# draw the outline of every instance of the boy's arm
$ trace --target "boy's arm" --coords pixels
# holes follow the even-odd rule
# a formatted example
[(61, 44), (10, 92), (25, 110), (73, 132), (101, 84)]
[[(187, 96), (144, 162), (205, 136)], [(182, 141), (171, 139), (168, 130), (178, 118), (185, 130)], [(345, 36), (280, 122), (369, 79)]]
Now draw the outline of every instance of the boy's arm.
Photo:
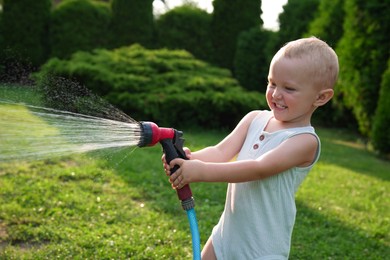
[(169, 179), (174, 187), (179, 187), (192, 182), (223, 182), (236, 183), (263, 179), (282, 172), (294, 167), (303, 167), (311, 165), (314, 161), (317, 152), (318, 144), (318, 140), (314, 135), (308, 134), (300, 134), (285, 141), (276, 148), (266, 153), (255, 160), (247, 160), (224, 163), (212, 163), (195, 160), (185, 161), (180, 159), (176, 159), (171, 162), (171, 166), (177, 164), (181, 167)]
[[(262, 111), (256, 111), (249, 112), (246, 116), (245, 115), (237, 125), (233, 131), (220, 142), (217, 145), (208, 147), (195, 152), (192, 152), (187, 148), (184, 149), (186, 153), (187, 158), (191, 160), (199, 160), (205, 162), (214, 162), (219, 163), (224, 162), (228, 162), (234, 158), (239, 152), (245, 140), (247, 133), (249, 127), (254, 118)], [(171, 166), (167, 165), (164, 153), (162, 157), (163, 166), (165, 170), (167, 176), (170, 176), (170, 170)]]
[(252, 111), (242, 118), (242, 119), (231, 133), (227, 136), (220, 142), (217, 145), (204, 148), (204, 149), (191, 153), (191, 159), (195, 159), (206, 162), (227, 162), (234, 158), (239, 152), (245, 140), (249, 126), (253, 120), (261, 111)]

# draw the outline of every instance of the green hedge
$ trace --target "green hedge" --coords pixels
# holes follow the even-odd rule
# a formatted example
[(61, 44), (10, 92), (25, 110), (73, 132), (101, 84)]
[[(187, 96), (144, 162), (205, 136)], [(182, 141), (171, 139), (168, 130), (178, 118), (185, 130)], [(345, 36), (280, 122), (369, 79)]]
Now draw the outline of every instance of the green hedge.
[(61, 2), (52, 12), (51, 17), (50, 35), (51, 43), (51, 57), (67, 58), (74, 52), (81, 50), (91, 50), (95, 48), (106, 47), (108, 43), (107, 37), (110, 20), (110, 9), (108, 4), (89, 0), (69, 0)]
[[(255, 92), (248, 92), (241, 87), (228, 70), (218, 68), (196, 59), (186, 51), (171, 51), (166, 49), (154, 50), (147, 50), (138, 44), (109, 51), (101, 49), (91, 52), (77, 52), (68, 60), (52, 59), (43, 66), (40, 73), (35, 75), (38, 79), (38, 83), (43, 83), (43, 77), (51, 74), (67, 78), (71, 78), (107, 99), (111, 103), (138, 120), (150, 120), (162, 125), (172, 125), (176, 126), (195, 125), (206, 127), (233, 127), (243, 115), (251, 110), (266, 108), (266, 102), (263, 94)], [(53, 88), (59, 87), (54, 84)]]

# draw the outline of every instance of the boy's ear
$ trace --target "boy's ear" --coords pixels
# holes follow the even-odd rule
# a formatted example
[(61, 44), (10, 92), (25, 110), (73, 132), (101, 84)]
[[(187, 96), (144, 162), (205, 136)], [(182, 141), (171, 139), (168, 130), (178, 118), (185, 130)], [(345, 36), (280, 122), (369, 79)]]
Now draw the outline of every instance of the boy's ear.
[(333, 97), (334, 93), (333, 89), (324, 89), (319, 92), (316, 100), (314, 104), (316, 107), (325, 105), (329, 100)]

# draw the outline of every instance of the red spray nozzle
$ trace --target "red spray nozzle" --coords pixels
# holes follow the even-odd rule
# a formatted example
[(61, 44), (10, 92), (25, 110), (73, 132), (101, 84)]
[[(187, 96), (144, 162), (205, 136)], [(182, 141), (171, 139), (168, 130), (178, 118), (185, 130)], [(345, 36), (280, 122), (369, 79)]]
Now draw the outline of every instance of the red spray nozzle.
[[(180, 158), (187, 159), (185, 153), (183, 149), (184, 139), (181, 138), (183, 133), (172, 128), (162, 128), (158, 127), (155, 123), (151, 122), (140, 122), (141, 132), (141, 136), (140, 140), (138, 144), (139, 147), (152, 146), (159, 142), (162, 146), (166, 156), (166, 160), (168, 164), (175, 158)], [(183, 209), (187, 210), (193, 208), (194, 204), (191, 190), (188, 184), (182, 188), (177, 190), (178, 198), (182, 201), (182, 205)], [(171, 175), (179, 168), (176, 164), (171, 170)]]
[(172, 128), (162, 128), (158, 127), (156, 123), (150, 122), (142, 122), (140, 123), (141, 129), (141, 138), (138, 144), (139, 147), (152, 146), (164, 139), (174, 139), (175, 135), (175, 130)]

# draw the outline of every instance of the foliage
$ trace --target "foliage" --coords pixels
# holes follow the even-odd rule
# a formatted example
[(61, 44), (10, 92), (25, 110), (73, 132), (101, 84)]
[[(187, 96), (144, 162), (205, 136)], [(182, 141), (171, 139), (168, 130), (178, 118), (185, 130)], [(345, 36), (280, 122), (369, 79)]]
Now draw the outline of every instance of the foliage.
[(157, 21), (156, 24), (158, 32), (158, 39), (160, 47), (165, 47), (171, 49), (183, 49), (193, 54), (197, 58), (204, 60), (211, 60), (212, 50), (209, 32), (211, 20), (211, 15), (205, 11), (196, 7), (189, 5), (185, 5), (175, 8), (160, 16)]
[[(344, 4), (345, 0), (337, 0), (333, 1), (319, 1), (318, 11), (313, 20), (310, 22), (308, 31), (304, 34), (306, 37), (315, 36), (325, 41), (334, 49), (336, 50), (337, 44), (343, 35), (343, 24), (345, 15)], [(315, 113), (314, 120), (320, 121), (322, 125), (331, 126), (347, 127), (351, 130), (357, 128), (357, 123), (351, 111), (342, 104), (341, 98), (336, 94), (330, 102)], [(336, 84), (336, 90), (338, 87)]]
[[(0, 4), (0, 48), (4, 49), (4, 35), (2, 25), (2, 20), (3, 14), (2, 7)], [(1, 62), (0, 64), (0, 75), (2, 72), (2, 67), (3, 69)]]
[(29, 60), (34, 66), (38, 66), (44, 62), (48, 55), (48, 46), (47, 37), (51, 4), (51, 0), (21, 1), (23, 0), (5, 0), (3, 4), (3, 8), (0, 33), (4, 36), (0, 46), (0, 59), (2, 59), (4, 54), (2, 50), (10, 50), (17, 55), (16, 59)]
[(390, 136), (389, 132), (390, 126), (390, 58), (388, 61), (387, 70), (383, 73), (382, 79), (377, 108), (373, 122), (372, 137), (372, 141), (374, 148), (382, 154), (390, 154)]
[(318, 12), (314, 19), (310, 22), (308, 31), (305, 35), (308, 37), (315, 36), (325, 41), (334, 49), (341, 38), (343, 34), (343, 27), (339, 25), (343, 25), (345, 15), (344, 4), (345, 0), (334, 0), (332, 1), (319, 1)]
[(126, 46), (134, 43), (138, 43), (144, 46), (151, 47), (153, 43), (155, 31), (154, 26), (153, 9), (152, 0), (112, 0), (111, 3), (112, 19), (110, 27), (111, 37), (111, 46), (114, 47)]
[(247, 92), (243, 90), (227, 70), (218, 68), (196, 59), (186, 51), (171, 51), (166, 49), (154, 50), (148, 50), (136, 44), (130, 47), (123, 47), (112, 51), (104, 50), (94, 50), (93, 53), (83, 52), (76, 53), (68, 60), (53, 59), (44, 65), (38, 77), (42, 82), (43, 76), (53, 74), (63, 77), (73, 79), (81, 84), (86, 86), (96, 93), (105, 97), (108, 101), (136, 119), (151, 120), (161, 125), (182, 125), (187, 124), (211, 127), (233, 127), (243, 115), (251, 110), (265, 108), (266, 104), (264, 94)]
[(269, 45), (269, 41), (273, 35), (273, 32), (255, 27), (251, 29), (243, 32), (239, 36), (234, 62), (234, 74), (235, 76), (242, 86), (248, 90), (254, 90), (262, 92), (266, 91), (269, 66), (270, 61), (268, 57)]
[(279, 16), (279, 26), (278, 39), (275, 47), (275, 51), (279, 49), (283, 45), (289, 41), (295, 40), (302, 37), (307, 31), (310, 23), (314, 18), (317, 12), (318, 7), (320, 0), (289, 0), (283, 7), (283, 12)]
[(344, 26), (344, 34), (336, 50), (339, 55), (340, 67), (340, 74), (338, 88), (336, 88), (338, 95), (342, 95), (345, 106), (352, 109), (354, 115), (359, 125), (359, 130), (364, 136), (369, 136), (372, 126), (372, 122), (377, 106), (382, 75), (386, 68), (390, 53), (388, 48), (390, 40), (389, 27), (390, 23), (390, 19), (387, 14), (386, 3), (379, 0), (374, 1), (346, 0), (345, 5), (346, 14)]
[(105, 47), (107, 44), (106, 40), (110, 18), (109, 6), (105, 3), (88, 0), (69, 0), (62, 2), (52, 11), (51, 18), (51, 28), (50, 32), (51, 44), (51, 57), (68, 58), (73, 53), (79, 50), (91, 50), (98, 47)]
[[(4, 39), (3, 34), (4, 36), (2, 29), (2, 13), (0, 10), (0, 48), (3, 50), (4, 42), (3, 44)], [(4, 62), (0, 62), (0, 77), (1, 79), (2, 77), (2, 76), (5, 72), (5, 68), (6, 64)], [(0, 51), (0, 57), (3, 61), (3, 57), (5, 55), (2, 53), (3, 51)], [(0, 83), (1, 82), (3, 81), (0, 79)]]
[(236, 46), (238, 37), (241, 32), (257, 26), (261, 26), (263, 23), (260, 17), (261, 13), (261, 1), (255, 0), (213, 0), (213, 6), (214, 8), (211, 25), (211, 37), (214, 53), (214, 62), (218, 65), (225, 68), (232, 69)]

